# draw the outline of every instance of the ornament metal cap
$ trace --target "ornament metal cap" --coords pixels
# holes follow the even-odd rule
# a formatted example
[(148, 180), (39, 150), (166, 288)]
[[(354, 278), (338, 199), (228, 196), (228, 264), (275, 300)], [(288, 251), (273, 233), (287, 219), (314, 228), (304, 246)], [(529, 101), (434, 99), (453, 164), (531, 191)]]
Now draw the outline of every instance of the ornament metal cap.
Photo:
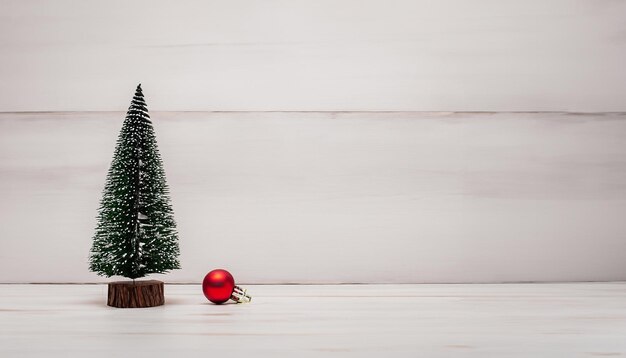
[(247, 294), (247, 289), (243, 289), (239, 286), (235, 286), (231, 295), (230, 299), (238, 303), (247, 303), (251, 302), (252, 298), (251, 296)]

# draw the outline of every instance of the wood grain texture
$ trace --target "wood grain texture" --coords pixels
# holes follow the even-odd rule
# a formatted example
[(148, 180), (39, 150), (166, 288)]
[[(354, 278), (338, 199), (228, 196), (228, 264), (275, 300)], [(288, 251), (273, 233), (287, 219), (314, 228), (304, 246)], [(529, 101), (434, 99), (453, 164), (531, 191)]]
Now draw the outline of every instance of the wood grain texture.
[[(167, 281), (200, 282), (207, 272), (220, 266), (232, 272), (238, 283), (379, 283), (626, 280), (626, 114), (500, 113), (262, 113), (151, 112), (167, 176), (180, 236), (182, 269), (168, 273)], [(0, 114), (0, 282), (108, 282), (88, 271), (86, 260), (96, 222), (95, 217), (124, 112), (90, 113)]]
[(98, 358), (122, 356), (151, 357), (296, 357), (422, 357), (441, 358), (456, 357), (479, 358), (489, 357), (582, 358), (626, 355), (626, 283), (588, 284), (439, 285), (350, 285), (328, 286), (247, 286), (255, 300), (249, 304), (213, 305), (204, 298), (200, 285), (167, 285), (166, 305), (138, 310), (121, 310), (105, 306), (107, 285), (0, 285), (0, 357), (87, 357)]
[(108, 292), (107, 305), (119, 308), (143, 308), (164, 305), (164, 282), (156, 280), (140, 280), (138, 281), (121, 281), (108, 283)]
[(504, 1), (482, 0), (305, 0), (163, 1), (82, 0), (78, 6), (73, 0), (40, 1), (0, 0), (0, 111), (69, 110), (125, 110), (133, 88), (141, 81), (152, 100), (150, 109), (169, 110), (399, 110), (443, 111), (626, 111), (626, 20), (626, 2), (613, 0), (512, 0)]

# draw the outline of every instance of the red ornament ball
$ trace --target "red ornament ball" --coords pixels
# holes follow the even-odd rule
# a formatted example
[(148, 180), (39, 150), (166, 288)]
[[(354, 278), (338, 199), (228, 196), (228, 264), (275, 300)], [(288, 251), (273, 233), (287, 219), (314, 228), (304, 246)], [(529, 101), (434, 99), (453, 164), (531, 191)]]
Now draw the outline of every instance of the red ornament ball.
[(221, 269), (216, 269), (209, 272), (205, 277), (202, 284), (203, 293), (208, 300), (216, 304), (222, 304), (230, 299), (235, 287), (235, 282), (233, 276), (228, 271)]

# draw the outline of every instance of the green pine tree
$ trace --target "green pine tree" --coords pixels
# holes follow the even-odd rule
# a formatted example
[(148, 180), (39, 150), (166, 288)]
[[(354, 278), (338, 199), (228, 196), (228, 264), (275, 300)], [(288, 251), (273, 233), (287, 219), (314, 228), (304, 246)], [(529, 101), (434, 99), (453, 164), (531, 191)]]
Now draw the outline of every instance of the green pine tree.
[(180, 268), (178, 238), (163, 167), (158, 150), (153, 128), (140, 85), (138, 85), (121, 130), (112, 162), (108, 174), (98, 215), (98, 221), (90, 254), (90, 270), (106, 277), (117, 275), (133, 279), (140, 278), (152, 273), (163, 273)]

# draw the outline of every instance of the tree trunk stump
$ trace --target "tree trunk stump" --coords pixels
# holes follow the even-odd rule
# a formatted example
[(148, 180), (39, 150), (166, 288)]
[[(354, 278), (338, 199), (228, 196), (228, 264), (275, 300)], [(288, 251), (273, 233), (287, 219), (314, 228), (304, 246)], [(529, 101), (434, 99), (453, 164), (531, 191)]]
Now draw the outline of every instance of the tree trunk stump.
[(107, 305), (119, 308), (139, 308), (159, 306), (164, 304), (164, 282), (155, 280), (148, 280), (144, 281), (124, 281), (112, 282), (108, 284), (108, 296)]

